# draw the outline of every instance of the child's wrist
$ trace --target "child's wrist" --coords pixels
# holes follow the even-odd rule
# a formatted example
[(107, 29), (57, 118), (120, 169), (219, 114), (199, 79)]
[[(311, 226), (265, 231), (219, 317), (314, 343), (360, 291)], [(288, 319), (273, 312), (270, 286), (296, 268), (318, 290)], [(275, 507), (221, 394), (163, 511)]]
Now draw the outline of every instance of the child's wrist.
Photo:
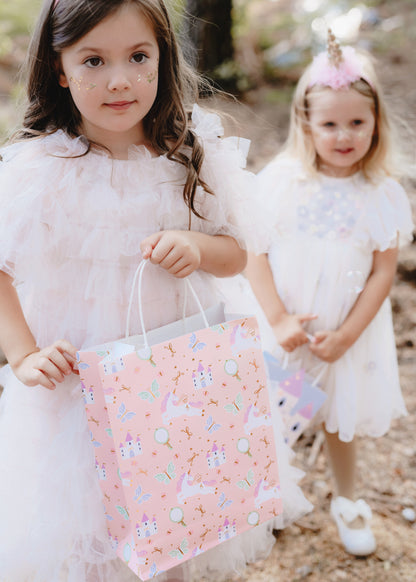
[(268, 320), (270, 325), (273, 327), (280, 325), (288, 316), (288, 313), (285, 311), (279, 311), (268, 316)]
[(352, 331), (345, 327), (341, 326), (337, 331), (338, 336), (342, 344), (348, 349), (353, 345), (357, 338), (356, 338), (352, 332)]
[(35, 345), (33, 348), (23, 352), (19, 350), (19, 353), (6, 353), (6, 358), (10, 366), (13, 370), (17, 369), (24, 361), (28, 357), (33, 354), (41, 350)]

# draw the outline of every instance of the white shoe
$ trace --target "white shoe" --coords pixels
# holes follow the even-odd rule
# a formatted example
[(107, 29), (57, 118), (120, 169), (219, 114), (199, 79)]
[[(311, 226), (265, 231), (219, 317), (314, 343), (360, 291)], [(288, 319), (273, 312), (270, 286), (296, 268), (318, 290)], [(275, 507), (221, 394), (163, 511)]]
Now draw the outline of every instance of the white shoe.
[[(331, 501), (330, 512), (337, 526), (339, 535), (346, 551), (350, 554), (357, 556), (366, 556), (374, 552), (376, 548), (376, 542), (372, 531), (370, 525), (372, 514), (370, 507), (365, 501), (361, 499), (354, 502), (344, 497), (340, 496)], [(363, 526), (357, 525), (357, 522), (361, 522)], [(356, 524), (352, 525), (355, 520)]]

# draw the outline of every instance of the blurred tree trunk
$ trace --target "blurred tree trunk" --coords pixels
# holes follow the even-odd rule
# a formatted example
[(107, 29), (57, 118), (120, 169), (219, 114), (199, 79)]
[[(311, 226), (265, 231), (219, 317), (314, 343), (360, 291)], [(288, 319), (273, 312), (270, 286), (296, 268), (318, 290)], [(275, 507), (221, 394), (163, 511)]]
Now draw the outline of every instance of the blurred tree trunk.
[(232, 26), (232, 0), (187, 0), (186, 7), (189, 17), (187, 27), (187, 33), (195, 51), (194, 60), (194, 65), (202, 72), (212, 71), (219, 65), (225, 61), (233, 58), (233, 46), (231, 30)]

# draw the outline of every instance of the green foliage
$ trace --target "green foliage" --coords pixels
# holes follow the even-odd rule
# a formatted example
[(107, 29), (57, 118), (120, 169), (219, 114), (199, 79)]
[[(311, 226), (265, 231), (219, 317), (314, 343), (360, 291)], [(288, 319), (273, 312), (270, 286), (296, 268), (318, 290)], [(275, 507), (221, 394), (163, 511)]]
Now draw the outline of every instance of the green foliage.
[(10, 54), (13, 50), (13, 45), (15, 37), (20, 36), (27, 35), (31, 29), (34, 21), (40, 9), (41, 0), (1, 0), (0, 5), (0, 57)]
[(274, 88), (268, 89), (266, 93), (264, 98), (267, 103), (279, 105), (290, 105), (292, 99), (293, 91), (293, 86), (285, 86), (280, 88)]
[(12, 39), (14, 36), (22, 34), (27, 34), (30, 30), (36, 17), (39, 12), (41, 4), (41, 0), (1, 0), (0, 7), (0, 30), (2, 38), (6, 37)]
[(252, 83), (248, 75), (237, 61), (233, 60), (229, 60), (224, 62), (213, 71), (210, 76), (223, 90), (233, 92), (233, 91), (244, 92), (250, 89), (252, 85)]

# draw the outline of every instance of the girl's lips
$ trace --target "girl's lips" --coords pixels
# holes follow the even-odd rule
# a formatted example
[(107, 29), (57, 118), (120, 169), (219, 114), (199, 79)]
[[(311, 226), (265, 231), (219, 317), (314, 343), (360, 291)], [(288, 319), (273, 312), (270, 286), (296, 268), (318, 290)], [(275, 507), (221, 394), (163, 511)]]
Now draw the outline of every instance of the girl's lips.
[(347, 154), (352, 152), (353, 150), (353, 148), (348, 148), (344, 149), (337, 149), (336, 151), (341, 154)]
[(105, 104), (106, 106), (112, 109), (118, 110), (122, 110), (127, 109), (133, 104), (133, 101), (119, 101), (121, 102), (117, 102), (107, 103)]

